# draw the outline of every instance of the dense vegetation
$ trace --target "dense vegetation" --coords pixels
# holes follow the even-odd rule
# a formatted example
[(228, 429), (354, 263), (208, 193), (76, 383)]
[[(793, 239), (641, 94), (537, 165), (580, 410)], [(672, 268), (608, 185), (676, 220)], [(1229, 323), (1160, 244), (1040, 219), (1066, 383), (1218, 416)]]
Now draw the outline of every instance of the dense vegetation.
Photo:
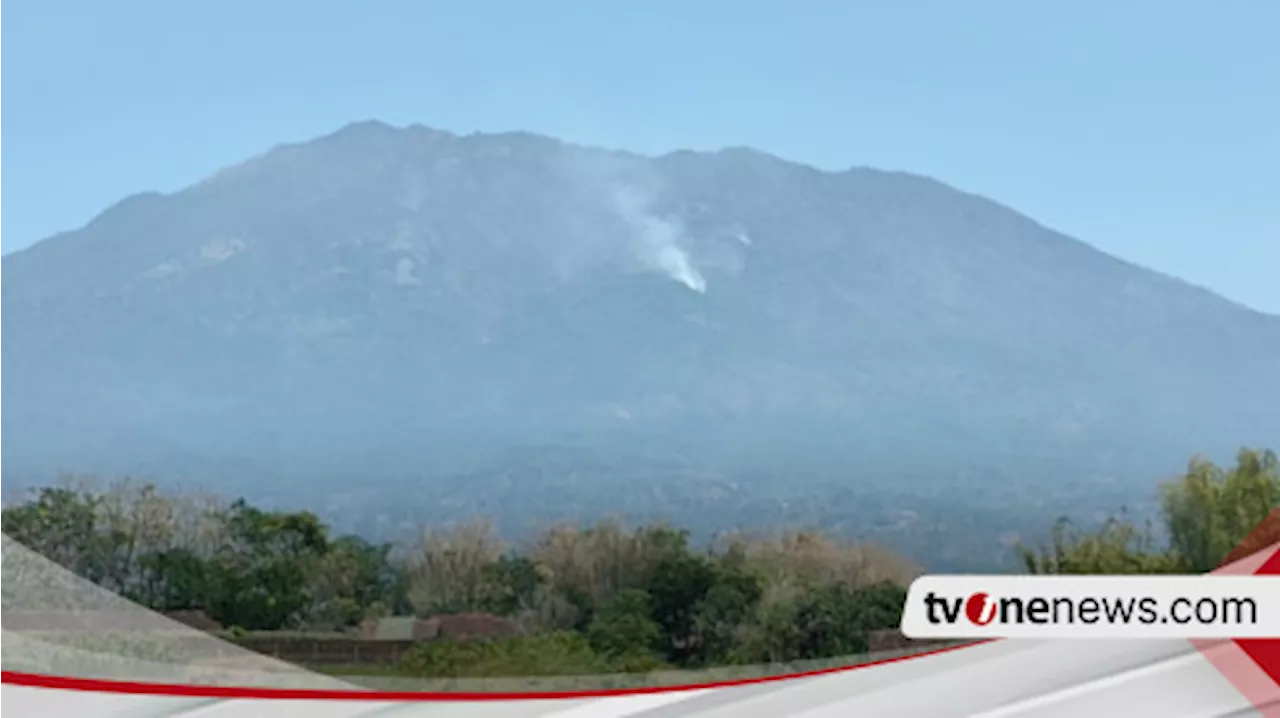
[(1184, 476), (1160, 486), (1161, 525), (1139, 524), (1122, 516), (1112, 518), (1094, 532), (1075, 531), (1068, 519), (1061, 519), (1053, 529), (1049, 545), (1035, 549), (1022, 545), (1018, 549), (1027, 570), (1032, 573), (1095, 574), (1205, 573), (1219, 566), (1226, 556), (1280, 504), (1280, 464), (1274, 451), (1243, 449), (1238, 453), (1235, 467), (1223, 468), (1201, 458), (1192, 459)]
[[(918, 572), (908, 561), (873, 546), (838, 542), (815, 532), (786, 532), (769, 539), (725, 535), (705, 548), (693, 545), (686, 532), (660, 525), (629, 528), (608, 521), (589, 528), (557, 525), (522, 547), (506, 546), (492, 526), (479, 522), (427, 529), (415, 545), (374, 544), (355, 536), (335, 536), (313, 513), (266, 511), (242, 500), (229, 503), (191, 494), (168, 494), (151, 485), (123, 482), (105, 490), (68, 486), (43, 488), (25, 502), (3, 509), (3, 529), (10, 537), (104, 587), (158, 611), (200, 609), (226, 627), (249, 630), (339, 631), (364, 619), (389, 615), (482, 612), (508, 617), (525, 628), (524, 636), (478, 641), (434, 641), (407, 654), (401, 668), (418, 675), (441, 676), (585, 673), (749, 663), (772, 663), (849, 655), (865, 651), (869, 631), (898, 626), (907, 583)], [(1140, 526), (1121, 517), (1092, 532), (1075, 531), (1065, 520), (1055, 528), (1047, 548), (1018, 548), (1028, 570), (1035, 573), (1123, 573), (1209, 571), (1280, 502), (1280, 467), (1273, 452), (1242, 450), (1235, 466), (1227, 469), (1196, 459), (1183, 477), (1162, 487), (1163, 527)]]
[(542, 671), (565, 672), (721, 664), (773, 662), (850, 654), (865, 650), (868, 631), (897, 625), (907, 583), (917, 571), (910, 563), (875, 547), (838, 543), (812, 532), (790, 532), (768, 540), (726, 536), (710, 547), (694, 548), (685, 532), (659, 525), (629, 529), (607, 521), (587, 529), (557, 525), (520, 549), (505, 546), (492, 526), (482, 522), (426, 530), (414, 546), (374, 545), (356, 536), (334, 536), (314, 514), (267, 511), (240, 501), (224, 505), (208, 497), (164, 493), (152, 485), (123, 483), (104, 490), (64, 487), (42, 488), (27, 502), (4, 509), (4, 533), (90, 580), (157, 611), (200, 609), (225, 627), (252, 630), (337, 631), (367, 618), (412, 613), (422, 616), (475, 611), (510, 617), (528, 632), (523, 637), (477, 643), (432, 643), (406, 659), (422, 673), (516, 671), (515, 664)]

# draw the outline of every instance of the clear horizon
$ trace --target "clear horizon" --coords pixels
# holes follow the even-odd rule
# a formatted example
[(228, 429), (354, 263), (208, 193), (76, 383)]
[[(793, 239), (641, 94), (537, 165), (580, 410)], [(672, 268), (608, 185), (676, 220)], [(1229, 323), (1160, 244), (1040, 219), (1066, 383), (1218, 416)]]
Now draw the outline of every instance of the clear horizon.
[(1280, 5), (1257, 1), (1224, 8), (1146, 0), (1116, 8), (1094, 3), (1031, 10), (1015, 2), (983, 2), (960, 8), (935, 0), (880, 7), (810, 1), (786, 11), (764, 2), (742, 2), (732, 14), (660, 1), (645, 6), (603, 5), (586, 10), (552, 2), (533, 8), (513, 2), (406, 4), (371, 12), (332, 2), (281, 2), (264, 9), (237, 0), (210, 10), (148, 1), (101, 5), (83, 0), (56, 5), (26, 3), (11, 8), (11, 188), (9, 253), (61, 231), (76, 229), (118, 200), (142, 191), (172, 192), (275, 145), (306, 140), (366, 118), (458, 132), (531, 131), (573, 142), (644, 152), (746, 146), (830, 171), (862, 166), (918, 173), (1006, 205), (1036, 221), (1134, 263), (1175, 276), (1263, 312), (1280, 313), (1274, 266), (1280, 266), (1280, 121), (1280, 93), (1263, 89), (1280, 73), (1280, 54), (1266, 30), (1280, 23)]

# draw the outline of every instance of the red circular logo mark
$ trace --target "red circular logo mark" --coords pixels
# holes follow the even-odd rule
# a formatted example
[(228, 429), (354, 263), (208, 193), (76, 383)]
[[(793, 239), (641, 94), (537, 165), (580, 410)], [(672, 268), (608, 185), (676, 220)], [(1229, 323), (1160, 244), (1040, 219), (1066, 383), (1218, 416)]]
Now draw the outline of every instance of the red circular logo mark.
[(978, 592), (971, 595), (965, 602), (965, 612), (968, 619), (975, 625), (984, 626), (992, 622), (996, 614), (996, 604), (987, 593)]

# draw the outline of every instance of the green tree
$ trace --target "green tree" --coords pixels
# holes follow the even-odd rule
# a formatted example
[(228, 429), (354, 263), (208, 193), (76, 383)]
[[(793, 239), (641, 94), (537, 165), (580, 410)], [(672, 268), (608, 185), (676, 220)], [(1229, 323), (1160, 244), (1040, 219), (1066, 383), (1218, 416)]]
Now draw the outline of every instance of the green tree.
[(660, 626), (665, 637), (664, 655), (670, 660), (683, 666), (698, 654), (697, 613), (703, 600), (715, 585), (717, 576), (714, 565), (707, 557), (686, 553), (665, 556), (655, 566), (648, 587), (648, 592), (652, 599), (653, 619)]
[(764, 588), (759, 577), (748, 564), (743, 553), (737, 550), (733, 550), (721, 556), (714, 566), (714, 582), (694, 609), (694, 629), (696, 636), (689, 659), (693, 664), (704, 665), (728, 662), (741, 642), (763, 596)]
[(113, 537), (104, 535), (99, 529), (97, 497), (72, 488), (42, 488), (33, 499), (16, 506), (3, 508), (3, 530), (12, 539), (84, 578), (99, 583), (104, 582), (110, 574), (111, 559), (115, 548)]
[(584, 530), (573, 526), (555, 526), (541, 536), (531, 548), (529, 556), (547, 571), (551, 588), (574, 604), (585, 626), (589, 621), (595, 606), (601, 605), (617, 592), (628, 589), (647, 589), (658, 563), (668, 556), (681, 555), (688, 552), (688, 533), (662, 525), (642, 527), (629, 531), (615, 521), (602, 521), (595, 526)]
[(484, 566), (482, 570), (483, 578), (476, 606), (484, 611), (506, 616), (511, 616), (530, 609), (534, 605), (538, 590), (545, 582), (545, 576), (538, 564), (528, 557), (512, 554), (500, 556), (496, 562)]
[(586, 632), (587, 637), (593, 649), (600, 655), (613, 660), (629, 657), (651, 656), (660, 648), (663, 635), (661, 626), (652, 618), (653, 602), (650, 594), (636, 589), (627, 589), (617, 593), (599, 607)]
[(1021, 545), (1018, 550), (1024, 565), (1029, 573), (1036, 574), (1114, 575), (1119, 574), (1164, 574), (1181, 572), (1180, 562), (1166, 551), (1158, 550), (1150, 528), (1141, 528), (1122, 518), (1112, 518), (1095, 532), (1086, 533), (1073, 530), (1070, 520), (1063, 518), (1054, 526), (1049, 546), (1038, 550)]
[(207, 607), (209, 598), (218, 592), (219, 588), (212, 583), (213, 577), (209, 561), (187, 548), (174, 548), (144, 555), (139, 560), (142, 576), (140, 583), (130, 594), (130, 598), (157, 611), (203, 609)]
[(373, 544), (357, 536), (343, 536), (330, 543), (323, 555), (316, 558), (320, 567), (312, 573), (309, 589), (309, 603), (304, 621), (308, 628), (334, 629), (357, 623), (363, 619), (406, 613), (412, 608), (408, 598), (407, 576), (390, 561), (391, 544)]
[(1161, 487), (1162, 506), (1171, 547), (1186, 571), (1197, 573), (1212, 571), (1280, 502), (1280, 465), (1274, 452), (1244, 448), (1238, 453), (1235, 467), (1223, 469), (1202, 458), (1192, 460), (1184, 477)]
[(797, 619), (799, 610), (798, 595), (790, 591), (775, 590), (761, 601), (751, 621), (747, 624), (740, 641), (726, 662), (744, 664), (767, 663), (787, 663), (795, 660), (802, 654), (802, 642), (805, 637)]
[(224, 625), (254, 630), (275, 630), (300, 625), (311, 600), (311, 574), (321, 566), (319, 559), (328, 552), (327, 529), (315, 515), (308, 512), (288, 513), (262, 511), (241, 500), (233, 504), (228, 515), (229, 543), (210, 563), (208, 584), (213, 590), (206, 607), (212, 617)]
[(906, 597), (906, 589), (889, 583), (884, 583), (853, 590), (844, 584), (831, 584), (818, 587), (808, 592), (800, 603), (795, 619), (801, 633), (798, 658), (809, 659), (837, 657), (857, 654), (867, 651), (867, 634), (872, 630), (897, 627)]
[(1218, 567), (1235, 547), (1280, 504), (1280, 463), (1273, 451), (1244, 448), (1237, 455), (1235, 466), (1225, 470), (1200, 457), (1192, 459), (1184, 475), (1160, 487), (1161, 515), (1167, 544), (1161, 545), (1150, 527), (1141, 528), (1121, 517), (1109, 521), (1093, 533), (1074, 532), (1065, 517), (1054, 528), (1049, 547), (1036, 550), (1023, 546), (1017, 547), (1028, 572), (1048, 574), (1128, 574), (1205, 573)]

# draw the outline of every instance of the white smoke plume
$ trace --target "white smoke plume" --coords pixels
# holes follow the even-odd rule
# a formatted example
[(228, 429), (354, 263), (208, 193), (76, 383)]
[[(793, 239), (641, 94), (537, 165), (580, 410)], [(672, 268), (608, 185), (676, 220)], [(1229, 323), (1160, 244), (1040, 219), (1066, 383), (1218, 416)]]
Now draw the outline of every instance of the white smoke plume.
[[(562, 161), (560, 178), (573, 190), (579, 210), (569, 210), (565, 216), (566, 232), (558, 249), (560, 273), (564, 277), (606, 263), (616, 263), (663, 275), (695, 292), (706, 293), (708, 283), (694, 254), (695, 243), (680, 220), (654, 210), (664, 181), (641, 158), (619, 153), (587, 151)], [(615, 221), (618, 231), (599, 233), (599, 227), (611, 225)]]
[(685, 235), (683, 228), (678, 221), (657, 216), (649, 211), (647, 198), (635, 188), (627, 185), (615, 185), (612, 194), (613, 207), (633, 231), (634, 251), (638, 260), (649, 269), (660, 272), (698, 293), (705, 293), (707, 286), (706, 279), (697, 268), (683, 242)]

